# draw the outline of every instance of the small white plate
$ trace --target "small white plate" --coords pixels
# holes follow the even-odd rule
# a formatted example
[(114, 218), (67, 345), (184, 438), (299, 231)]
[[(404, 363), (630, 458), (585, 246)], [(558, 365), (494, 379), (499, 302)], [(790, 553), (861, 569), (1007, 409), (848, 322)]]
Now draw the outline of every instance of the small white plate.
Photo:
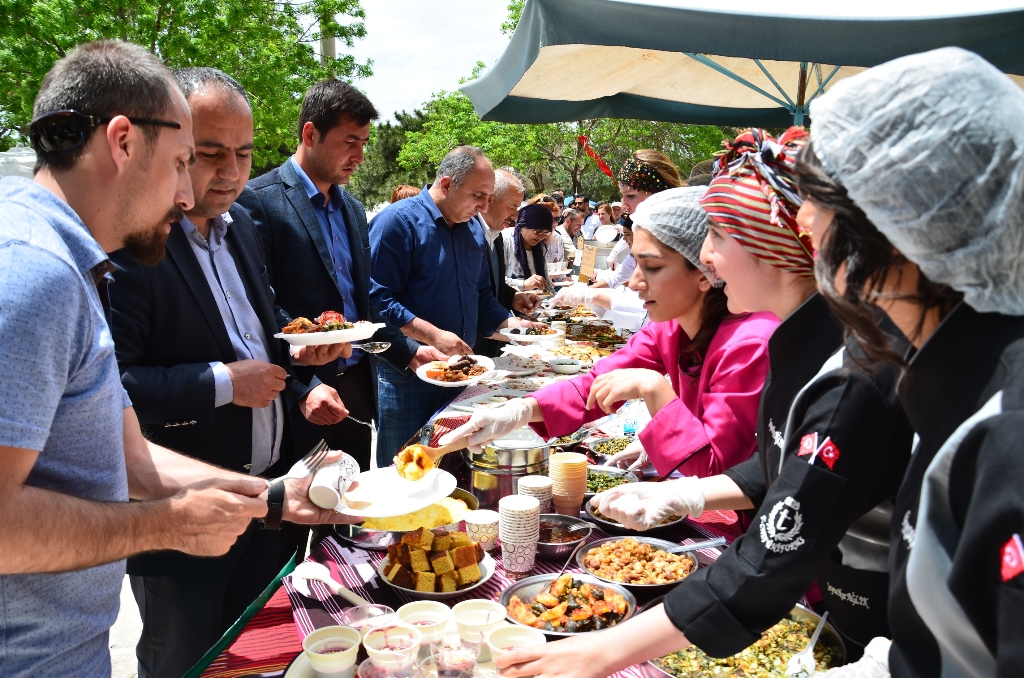
[[(489, 357), (478, 355), (471, 355), (470, 357), (476, 360), (477, 364), (481, 365), (487, 369), (485, 373), (466, 380), (454, 382), (439, 381), (426, 376), (426, 372), (431, 368), (433, 362), (422, 365), (416, 370), (417, 377), (426, 382), (438, 386), (452, 388), (456, 387), (460, 388), (470, 386), (486, 380), (492, 378), (495, 367), (494, 363)], [(447, 361), (451, 364), (460, 356), (454, 356)]]
[(528, 357), (524, 357), (510, 353), (501, 356), (494, 359), (494, 364), (496, 369), (508, 372), (510, 376), (525, 376), (533, 374), (545, 367), (544, 361)]
[(565, 331), (561, 329), (555, 329), (555, 334), (535, 335), (521, 334), (517, 332), (518, 328), (506, 328), (499, 330), (501, 334), (518, 343), (530, 343), (554, 340), (565, 335)]
[(598, 243), (605, 244), (609, 244), (613, 242), (618, 234), (618, 231), (615, 225), (601, 225), (595, 232), (595, 239)]
[(483, 560), (478, 564), (482, 575), (480, 580), (471, 586), (452, 592), (442, 593), (434, 592), (428, 593), (397, 586), (390, 582), (384, 574), (389, 562), (389, 558), (385, 556), (378, 566), (377, 570), (380, 577), (385, 583), (398, 591), (402, 591), (412, 597), (430, 600), (447, 600), (460, 597), (484, 584), (493, 576), (495, 569), (495, 560), (485, 552)]
[(333, 510), (344, 515), (372, 518), (384, 518), (404, 515), (426, 507), (451, 494), (456, 489), (457, 479), (448, 472), (436, 468), (430, 469), (419, 481), (408, 481), (399, 476), (394, 465), (361, 473), (355, 478), (359, 485), (345, 493), (344, 498)]
[(324, 332), (317, 332), (298, 334), (277, 333), (273, 336), (278, 339), (282, 339), (294, 346), (325, 345), (360, 341), (371, 338), (378, 329), (385, 327), (384, 323), (358, 323), (354, 328)]
[(528, 396), (529, 392), (507, 389), (499, 389), (494, 391), (478, 395), (458, 402), (454, 402), (450, 405), (451, 409), (472, 412), (498, 407), (512, 400)]

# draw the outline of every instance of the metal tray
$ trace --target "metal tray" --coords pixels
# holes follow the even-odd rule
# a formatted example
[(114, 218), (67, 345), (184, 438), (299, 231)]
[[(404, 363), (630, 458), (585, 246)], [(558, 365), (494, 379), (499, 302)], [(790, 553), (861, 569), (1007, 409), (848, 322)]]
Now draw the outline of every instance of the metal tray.
[[(529, 577), (515, 583), (503, 590), (498, 601), (507, 608), (513, 595), (517, 595), (525, 602), (533, 602), (536, 596), (542, 592), (547, 591), (550, 585), (557, 577), (553, 573)], [(621, 624), (634, 616), (637, 609), (637, 602), (632, 593), (620, 585), (606, 582), (590, 575), (572, 573), (574, 579), (606, 589), (611, 589), (623, 596), (627, 603), (627, 610), (624, 616), (615, 626)], [(549, 631), (541, 630), (546, 636), (557, 638), (579, 635), (583, 633), (599, 633), (602, 631), (588, 631), (576, 633)], [(522, 625), (507, 615), (507, 620), (516, 625)]]
[(584, 501), (584, 509), (589, 519), (598, 524), (602, 530), (610, 534), (634, 536), (643, 536), (663, 533), (678, 525), (686, 520), (686, 516), (682, 516), (678, 520), (661, 525), (645, 531), (639, 531), (630, 529), (625, 527), (619, 523), (594, 515), (594, 510), (589, 501)]
[[(675, 586), (684, 579), (662, 584), (637, 584), (617, 582), (600, 576), (588, 570), (584, 564), (584, 559), (587, 553), (605, 543), (619, 541), (625, 537), (618, 536), (597, 540), (588, 544), (577, 553), (575, 559), (578, 566), (590, 575), (604, 582), (648, 593), (666, 591)], [(668, 541), (642, 536), (636, 536), (631, 537), (642, 543), (646, 543), (658, 549), (665, 550), (676, 547), (681, 545)], [(699, 563), (691, 551), (680, 555), (690, 560), (693, 565), (692, 573), (699, 567)]]
[[(407, 531), (376, 530), (363, 528), (360, 524), (351, 525), (337, 524), (335, 528), (335, 534), (355, 547), (367, 550), (386, 551), (389, 545), (400, 542), (402, 537)], [(469, 510), (476, 510), (480, 507), (477, 498), (470, 493), (460, 488), (456, 488), (449, 496), (464, 501)], [(456, 522), (436, 528), (448, 532), (458, 531), (460, 522)]]

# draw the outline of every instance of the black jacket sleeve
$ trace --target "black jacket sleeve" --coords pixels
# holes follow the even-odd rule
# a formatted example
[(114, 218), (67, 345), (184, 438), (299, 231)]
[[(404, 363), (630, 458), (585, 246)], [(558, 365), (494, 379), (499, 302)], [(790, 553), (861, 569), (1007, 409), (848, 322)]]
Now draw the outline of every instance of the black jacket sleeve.
[[(839, 370), (823, 376), (808, 388), (791, 413), (793, 435), (786, 441), (785, 458), (780, 475), (768, 489), (751, 526), (714, 564), (691, 575), (666, 596), (665, 609), (672, 622), (694, 643), (711, 656), (723, 657), (735, 654), (755, 642), (762, 632), (784, 617), (812, 583), (852, 522), (879, 502), (878, 495), (889, 489), (888, 470), (894, 444), (909, 448), (909, 437), (893, 442), (895, 423), (905, 421), (891, 394), (882, 395), (870, 378), (856, 372)], [(829, 437), (840, 452), (831, 469), (820, 454), (813, 465), (808, 463), (812, 456), (797, 456), (802, 436), (817, 433), (819, 446)]]
[(733, 480), (755, 506), (759, 506), (763, 503), (768, 490), (762, 456), (759, 452), (737, 465), (725, 470), (722, 474)]

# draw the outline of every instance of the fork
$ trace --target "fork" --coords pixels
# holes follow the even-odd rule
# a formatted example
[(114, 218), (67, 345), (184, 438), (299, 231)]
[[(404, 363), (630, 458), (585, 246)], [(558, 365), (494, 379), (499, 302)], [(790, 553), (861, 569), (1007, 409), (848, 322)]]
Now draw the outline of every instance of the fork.
[(827, 619), (828, 613), (827, 610), (819, 622), (806, 647), (801, 651), (791, 657), (788, 663), (785, 675), (797, 678), (809, 676), (815, 672), (816, 668), (816, 664), (813, 652), (819, 637)]
[(288, 479), (302, 479), (316, 472), (323, 463), (329, 451), (329, 445), (323, 440), (319, 441), (310, 452), (292, 466), (290, 470), (284, 475), (269, 481), (271, 483), (282, 482)]

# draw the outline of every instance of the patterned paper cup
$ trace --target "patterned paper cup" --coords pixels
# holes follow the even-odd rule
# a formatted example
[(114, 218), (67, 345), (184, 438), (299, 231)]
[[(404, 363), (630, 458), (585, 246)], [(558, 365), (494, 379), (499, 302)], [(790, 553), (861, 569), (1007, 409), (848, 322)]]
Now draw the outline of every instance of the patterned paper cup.
[(521, 578), (529, 574), (533, 570), (537, 549), (537, 542), (510, 542), (502, 541), (502, 560), (505, 571), (511, 578)]
[(464, 519), (467, 533), (471, 540), (478, 542), (485, 551), (493, 551), (496, 547), (496, 542), (498, 535), (500, 516), (498, 512), (487, 510), (477, 510), (469, 513)]

